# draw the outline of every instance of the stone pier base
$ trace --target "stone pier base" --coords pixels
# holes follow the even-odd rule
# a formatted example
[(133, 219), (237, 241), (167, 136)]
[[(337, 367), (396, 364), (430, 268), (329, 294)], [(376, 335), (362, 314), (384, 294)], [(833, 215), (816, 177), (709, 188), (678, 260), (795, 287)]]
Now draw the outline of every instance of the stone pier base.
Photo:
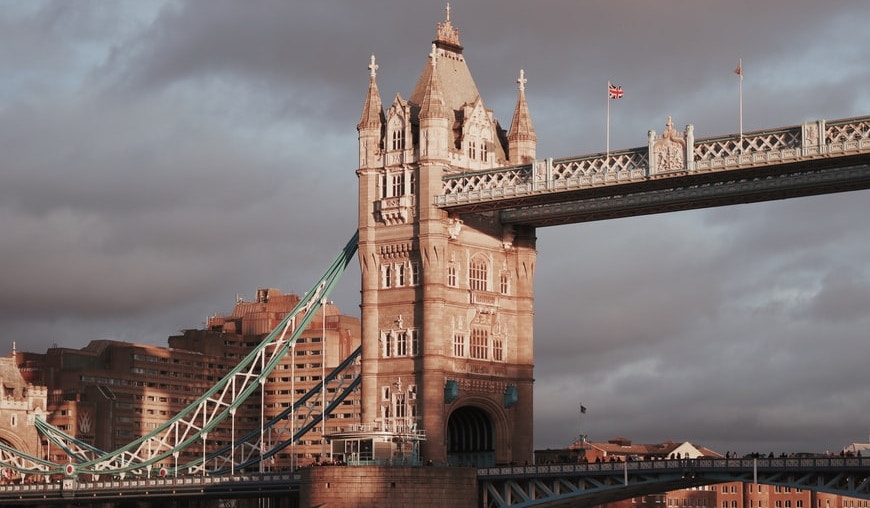
[(375, 508), (424, 507), (474, 508), (478, 502), (476, 469), (455, 467), (351, 466), (325, 466), (309, 468), (301, 471), (301, 482), (300, 503), (302, 508)]

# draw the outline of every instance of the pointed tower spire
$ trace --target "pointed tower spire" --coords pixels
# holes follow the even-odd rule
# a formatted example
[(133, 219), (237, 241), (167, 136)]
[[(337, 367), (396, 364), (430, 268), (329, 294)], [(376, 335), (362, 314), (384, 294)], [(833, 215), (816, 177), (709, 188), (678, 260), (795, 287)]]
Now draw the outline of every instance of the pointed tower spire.
[(357, 126), (359, 134), (359, 145), (360, 167), (364, 167), (374, 163), (381, 147), (385, 122), (385, 116), (376, 81), (376, 73), (378, 66), (375, 61), (375, 56), (371, 55), (369, 67), (370, 73), (370, 81), (367, 95), (360, 120)]
[(524, 76), (524, 70), (521, 69), (519, 77), (517, 81), (519, 85), (518, 97), (508, 137), (509, 151), (509, 157), (512, 162), (518, 164), (531, 162), (535, 159), (536, 153), (536, 143), (537, 139), (529, 111), (525, 95), (525, 85), (527, 80)]
[(434, 42), (430, 54), (429, 54), (431, 69), (428, 82), (426, 85), (424, 95), (420, 105), (419, 119), (434, 118), (447, 118), (444, 100), (436, 70), (437, 66), (437, 48)]
[(375, 62), (375, 55), (370, 56), (370, 63), (368, 67), (370, 71), (370, 81), (368, 91), (360, 121), (357, 127), (358, 130), (375, 128), (379, 129), (383, 124), (385, 119), (376, 81), (376, 73), (378, 66)]
[(420, 157), (433, 159), (444, 158), (448, 147), (449, 131), (449, 116), (441, 88), (438, 73), (436, 72), (437, 66), (438, 48), (434, 42), (429, 56), (430, 60), (430, 67), (428, 79), (425, 86), (418, 116), (420, 128)]

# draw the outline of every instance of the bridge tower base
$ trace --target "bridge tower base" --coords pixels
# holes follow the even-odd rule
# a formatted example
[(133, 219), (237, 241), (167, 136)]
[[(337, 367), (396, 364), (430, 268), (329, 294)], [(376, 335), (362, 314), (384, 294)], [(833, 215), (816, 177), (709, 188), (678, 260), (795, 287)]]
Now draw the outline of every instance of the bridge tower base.
[(363, 466), (358, 467), (325, 466), (308, 468), (301, 471), (301, 485), (300, 504), (302, 508), (324, 506), (336, 508), (365, 506), (372, 508), (396, 508), (409, 506), (422, 507), (437, 507), (472, 508), (477, 506), (477, 470), (472, 468), (440, 467)]

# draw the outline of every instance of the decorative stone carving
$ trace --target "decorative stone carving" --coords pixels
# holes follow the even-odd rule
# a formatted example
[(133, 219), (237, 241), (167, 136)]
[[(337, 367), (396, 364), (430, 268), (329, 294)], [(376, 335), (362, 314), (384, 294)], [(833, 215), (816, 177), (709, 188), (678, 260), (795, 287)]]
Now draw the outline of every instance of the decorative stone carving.
[(447, 229), (448, 235), (450, 240), (455, 240), (457, 239), (462, 227), (463, 221), (457, 217), (449, 217), (447, 220)]
[(666, 128), (661, 137), (657, 139), (654, 131), (649, 131), (649, 139), (651, 146), (652, 157), (651, 166), (651, 174), (657, 174), (678, 171), (686, 169), (685, 157), (686, 151), (686, 141), (682, 133), (676, 131), (673, 127), (672, 119), (669, 115), (666, 125)]
[(503, 248), (506, 250), (511, 250), (516, 234), (513, 225), (505, 225), (503, 229)]

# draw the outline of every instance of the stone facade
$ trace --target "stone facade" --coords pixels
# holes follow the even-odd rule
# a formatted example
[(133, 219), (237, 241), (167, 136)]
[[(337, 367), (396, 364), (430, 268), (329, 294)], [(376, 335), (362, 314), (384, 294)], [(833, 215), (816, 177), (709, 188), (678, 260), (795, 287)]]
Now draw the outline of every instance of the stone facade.
[(448, 9), (446, 21), (438, 25), (429, 56), (408, 101), (397, 94), (385, 113), (377, 86), (375, 57), (371, 60), (369, 88), (359, 125), (359, 255), (362, 277), (361, 309), (363, 354), (362, 409), (364, 422), (390, 429), (416, 428), (425, 432), (421, 458), (438, 464), (477, 465), (531, 461), (533, 446), (533, 282), (536, 258), (535, 228), (517, 228), (501, 223), (497, 214), (471, 214), (454, 217), (433, 205), (435, 196), (442, 193), (442, 176), (458, 172), (481, 171), (521, 164), (534, 159), (536, 138), (525, 98), (525, 79), (520, 70), (519, 94), (510, 132), (505, 132), (483, 102), (471, 76)]
[[(25, 380), (17, 366), (16, 354), (13, 350), (12, 357), (0, 358), (0, 412), (0, 441), (9, 446), (33, 456), (40, 456), (42, 447), (33, 419), (37, 417), (45, 418), (47, 401), (47, 389), (42, 386), (35, 386)], [(8, 472), (4, 472), (4, 478), (9, 478)]]
[(358, 467), (313, 467), (301, 471), (300, 506), (305, 507), (336, 507), (351, 508), (355, 507), (376, 508), (432, 507), (471, 508), (477, 506), (478, 495), (476, 470), (471, 468), (413, 467), (386, 467), (362, 466)]

